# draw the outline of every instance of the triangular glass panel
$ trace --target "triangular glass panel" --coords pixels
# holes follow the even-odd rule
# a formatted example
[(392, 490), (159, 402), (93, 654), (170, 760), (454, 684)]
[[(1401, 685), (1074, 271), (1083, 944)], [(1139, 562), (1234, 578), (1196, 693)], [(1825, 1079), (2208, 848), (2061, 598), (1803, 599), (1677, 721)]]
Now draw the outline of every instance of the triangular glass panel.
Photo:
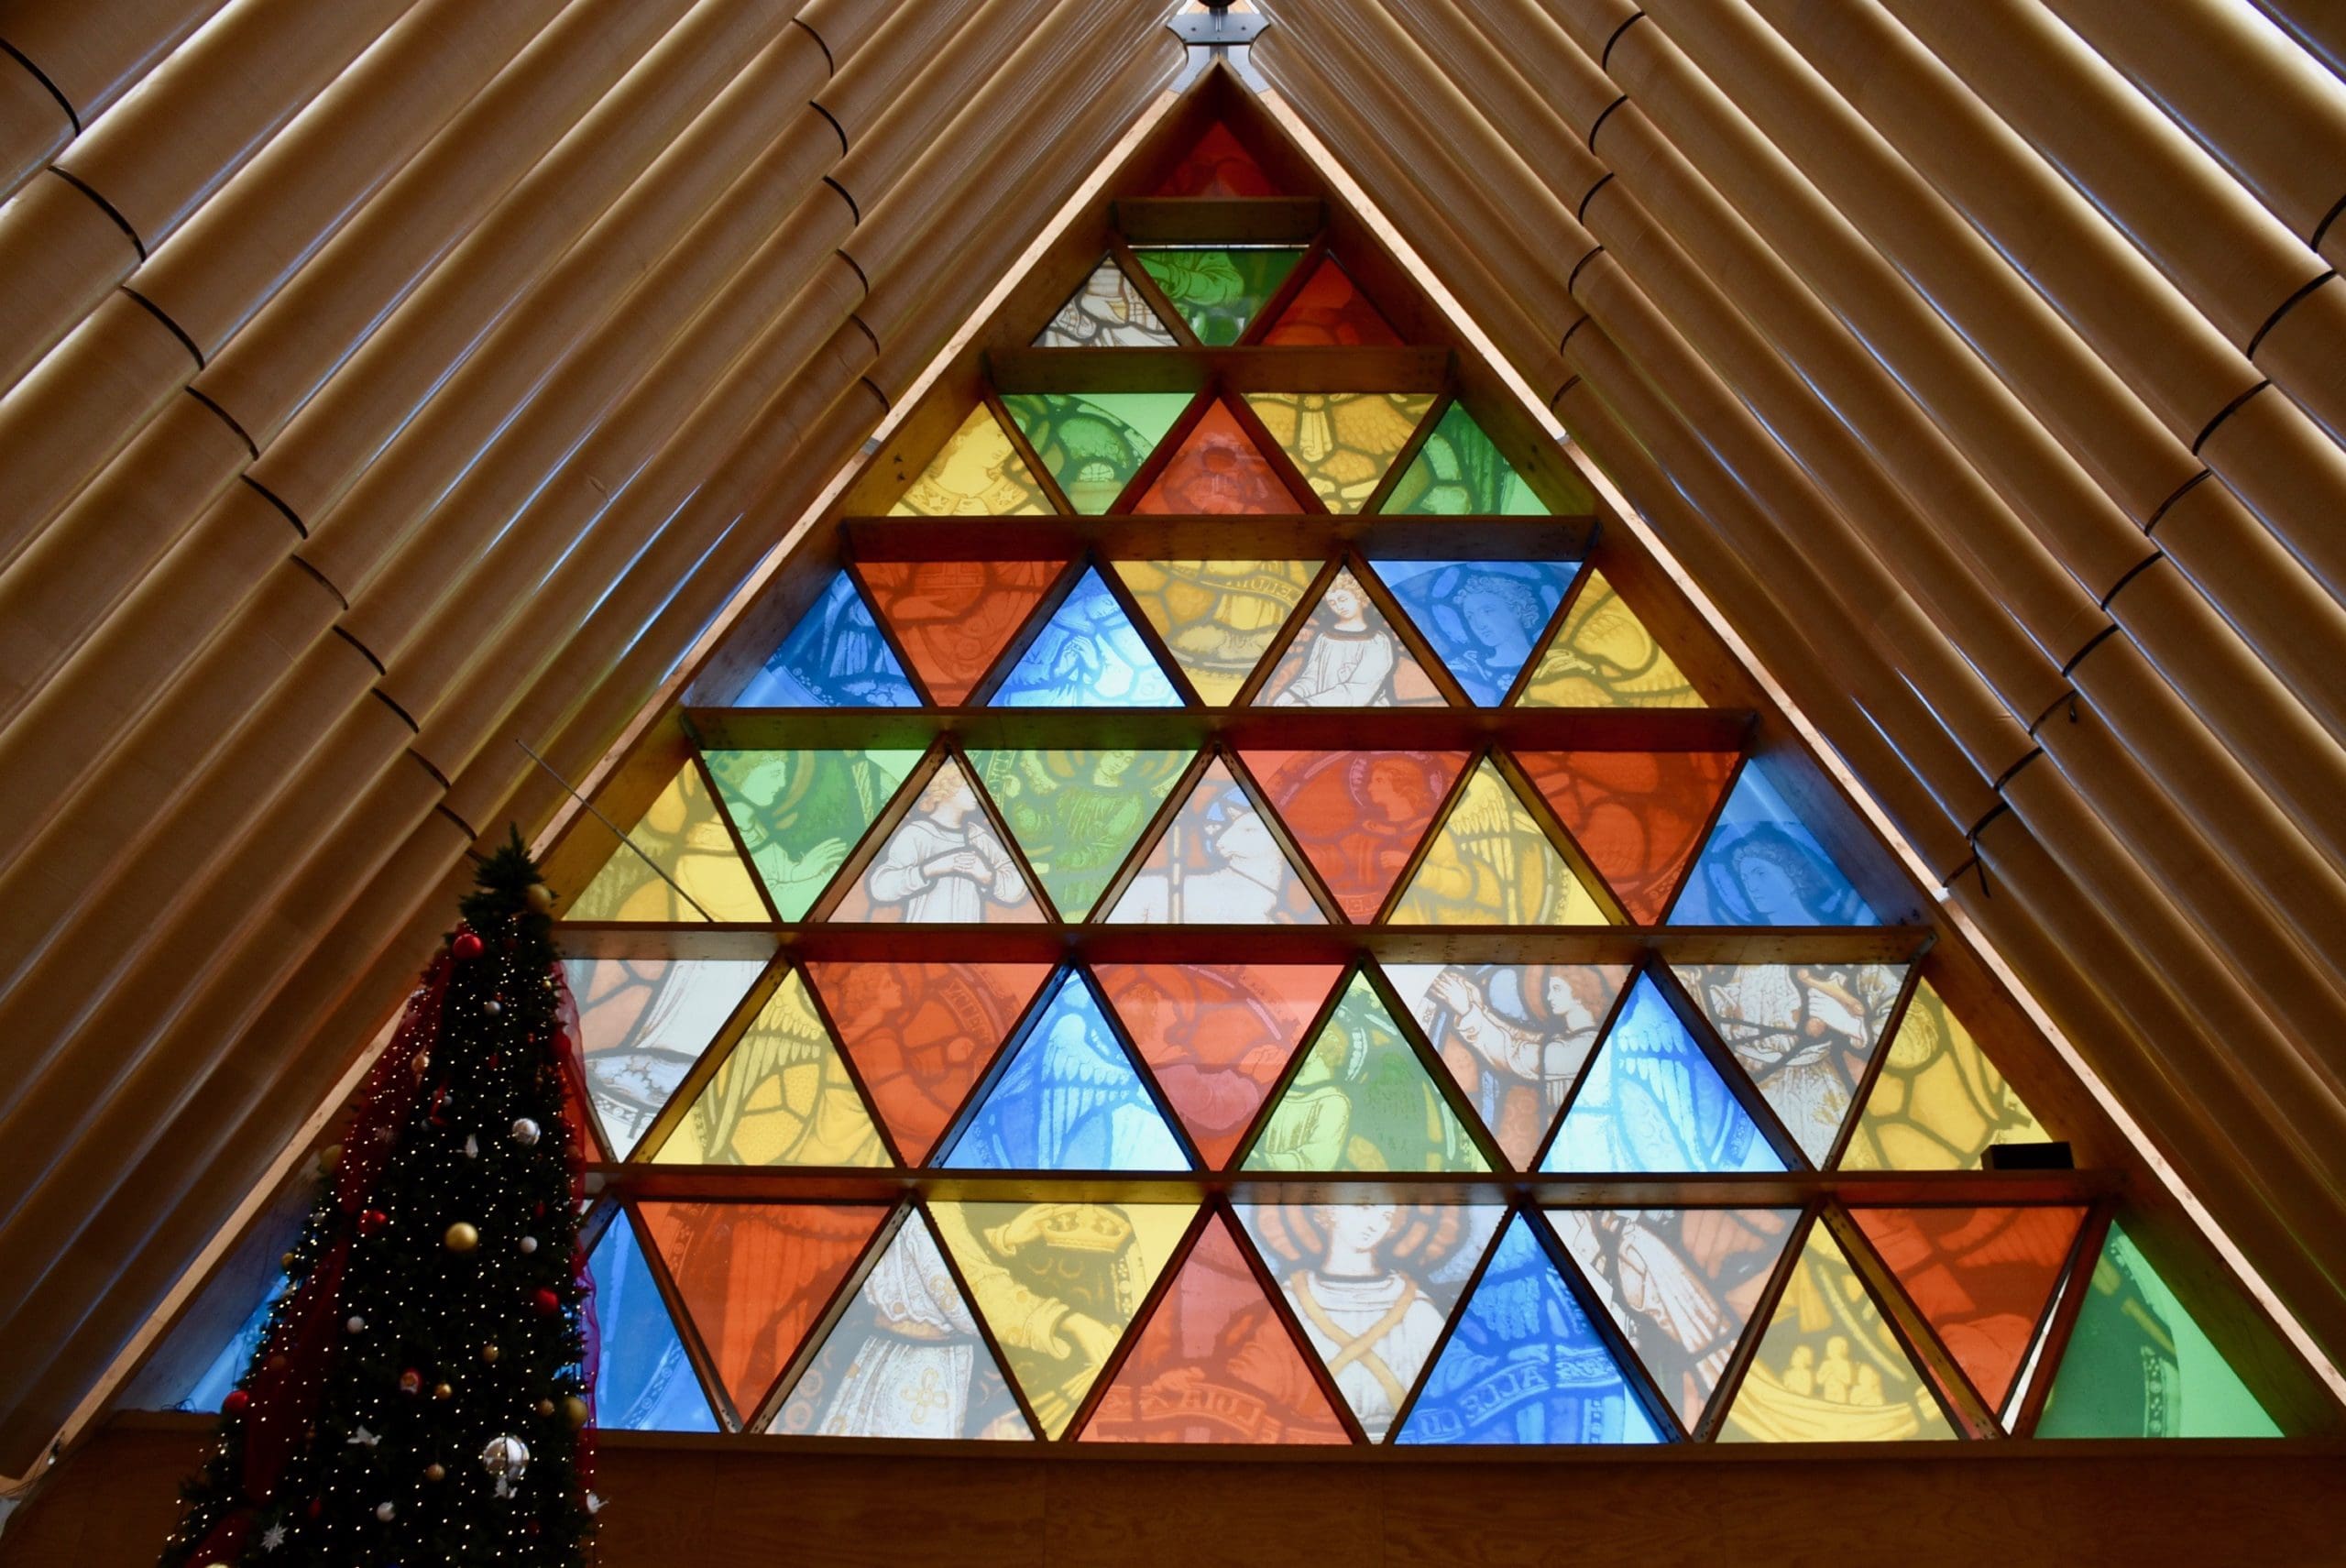
[(715, 1432), (718, 1424), (626, 1212), (615, 1212), (588, 1260), (597, 1333), (598, 1364), (594, 1382), (596, 1424), (606, 1430)]
[(1199, 695), (1211, 706), (1227, 705), (1235, 696), (1316, 576), (1321, 564), (1311, 561), (1118, 561), (1112, 565), (1130, 594)]
[(1470, 756), (1465, 751), (1249, 751), (1241, 754), (1296, 844), (1310, 860), (1350, 921), (1372, 922)]
[(920, 1166), (994, 1057), (1027, 1003), (1052, 969), (1044, 963), (818, 962), (807, 966), (810, 977), (904, 1161)]
[(1095, 977), (1160, 1089), (1210, 1169), (1226, 1165), (1269, 1091), (1282, 1074), (1342, 970), (1337, 965), (1165, 964), (1095, 964)]
[(1276, 196), (1283, 193), (1258, 162), (1224, 125), (1218, 121), (1211, 124), (1151, 194), (1161, 197), (1250, 198)]
[(1008, 673), (990, 701), (996, 707), (1181, 707), (1181, 700), (1124, 609), (1095, 567), (1089, 567)]
[(1239, 1205), (1234, 1212), (1300, 1323), (1307, 1345), (1321, 1360), (1371, 1442), (1384, 1439), (1441, 1335), (1442, 1328), (1507, 1212), (1500, 1205), (1372, 1202)]
[(943, 761), (861, 874), (848, 886), (831, 917), (836, 922), (973, 923), (981, 922), (1038, 923), (1044, 918), (1025, 874), (982, 808), (978, 793), (959, 762), (948, 757)]
[(1787, 1209), (1563, 1209), (1548, 1213), (1550, 1222), (1664, 1398), (1690, 1431), (1701, 1421), (1783, 1253), (1800, 1212)]
[(824, 1437), (1028, 1440), (1034, 1435), (924, 1217), (916, 1210), (906, 1215), (795, 1384), (770, 1431)]
[(1513, 1216), (1395, 1439), (1399, 1444), (1497, 1445), (1635, 1444), (1665, 1442), (1628, 1375), (1591, 1320), (1588, 1309), (1542, 1245), (1529, 1215)]
[(766, 922), (770, 916), (696, 766), (688, 759), (626, 833), (626, 841), (614, 843), (599, 872), (565, 906), (564, 919), (652, 923)]
[(1596, 1045), (1601, 1031), (1632, 970), (1628, 964), (1385, 964), (1384, 970), (1396, 992), (1512, 1165), (1529, 1168)]
[(981, 403), (971, 411), (902, 497), (889, 509), (892, 515), (948, 516), (1048, 515), (1056, 510), (1047, 495), (990, 408)]
[(1176, 347), (1176, 339), (1144, 295), (1112, 257), (1102, 257), (1086, 280), (1073, 292), (1034, 341), (1038, 347)]
[(1650, 975), (1639, 975), (1574, 1098), (1540, 1168), (1553, 1173), (1693, 1174), (1782, 1170), (1786, 1167)]
[(1924, 1377), (1883, 1317), (1826, 1225), (1814, 1223), (1717, 1435), (1723, 1442), (1872, 1442), (1954, 1439), (1957, 1436)]
[(1606, 925), (1607, 916), (1487, 757), (1468, 779), (1388, 917), (1391, 924), (1454, 926)]
[(1538, 647), (1580, 565), (1574, 562), (1377, 560), (1373, 565), (1474, 706), (1499, 707)]
[(1255, 806), (1219, 757), (1212, 759), (1105, 918), (1113, 924), (1321, 924), (1325, 921), (1305, 882)]
[(837, 1046), (817, 1014), (803, 977), (795, 970), (786, 975), (652, 1158), (654, 1163), (768, 1167), (870, 1167), (889, 1165), (889, 1157)]
[(1310, 1171), (1481, 1172), (1490, 1167), (1365, 976), (1358, 972), (1306, 1053), (1241, 1165), (1246, 1171)]
[(1190, 1203), (937, 1202), (931, 1206), (939, 1234), (965, 1278), (1047, 1439), (1063, 1433), (1174, 1253), (1196, 1209)]
[(1604, 576), (1594, 567), (1586, 569), (1578, 593), (1561, 628), (1530, 677), (1518, 704), (1528, 707), (1701, 707), (1705, 701), (1672, 658)]
[(1878, 964), (1708, 964), (1673, 965), (1673, 971), (1814, 1166), (1825, 1168), (1904, 981), (1906, 966)]
[(1003, 402), (1076, 512), (1094, 516), (1108, 510), (1192, 399), (1187, 392), (1097, 392), (1074, 394), (1020, 393), (1004, 396)]
[(735, 699), (735, 707), (919, 707), (922, 703), (849, 575), (841, 570)]
[[(1550, 515), (1550, 510), (1462, 403), (1453, 401), (1445, 411), (1380, 510), (1386, 515)], [(1576, 510), (1593, 510), (1593, 500)]]
[(1273, 514), (1296, 512), (1299, 505), (1223, 400), (1215, 400), (1184, 438), (1133, 510), (1147, 514)]
[(792, 921), (804, 917), (921, 758), (916, 749), (860, 751), (711, 751), (705, 757), (722, 803), (781, 918)]
[(1064, 563), (1047, 561), (985, 561), (981, 562), (872, 562), (859, 567), (879, 611), (905, 651), (936, 704), (948, 707), (961, 706), (1062, 572)]
[(1304, 254), (1298, 247), (1147, 247), (1134, 253), (1201, 343), (1212, 347), (1235, 345)]
[(753, 1416), (887, 1212), (882, 1206), (648, 1201), (638, 1205), (641, 1217), (736, 1414), (745, 1421)]
[(1996, 1143), (2045, 1143), (2051, 1135), (1980, 1049), (1976, 1040), (1927, 980), (1923, 980), (1907, 1003), (1841, 1163), (1844, 1169), (1977, 1169), (1987, 1148)]
[(2083, 1207), (1854, 1208), (1850, 1215), (1985, 1403), (1993, 1410), (2006, 1407), (2086, 1216)]
[(1063, 920), (1080, 921), (1124, 860), (1193, 756), (1187, 751), (1033, 750), (974, 751), (969, 760)]
[(1323, 256), (1262, 341), (1268, 346), (1400, 346), (1402, 340), (1386, 318), (1357, 287), (1332, 257)]
[(1331, 512), (1347, 515), (1360, 512), (1367, 505), (1432, 403), (1432, 393), (1305, 393), (1258, 391), (1246, 393), (1247, 403)]
[(158, 1372), (194, 1324), (191, 1319), (172, 1330), (168, 1350), (157, 1354), (122, 1398), (126, 1409), (161, 1409), (217, 1414), (225, 1399), (250, 1369), (267, 1334), (271, 1310), (292, 1285), (291, 1277), (281, 1273), (275, 1275), (258, 1300), (190, 1379), (157, 1389)]
[(1738, 754), (1729, 751), (1582, 751), (1516, 753), (1517, 761), (1637, 925), (1659, 924), (1732, 774)]
[(1830, 855), (1756, 765), (1744, 766), (1685, 885), (1669, 914), (1668, 925), (1749, 927), (1877, 926), (1881, 921)]
[(963, 1170), (1116, 1171), (1187, 1171), (1192, 1167), (1145, 1081), (1080, 976), (1070, 970), (1034, 1020), (938, 1163), (943, 1168)]
[(2087, 1291), (2034, 1435), (2046, 1438), (2267, 1437), (2282, 1435), (2275, 1422), (2131, 1237), (2113, 1223), (2099, 1261), (2080, 1287)]
[(760, 959), (565, 959), (562, 965), (576, 1007), (585, 1079), (604, 1146), (614, 1158), (624, 1159), (731, 1015), (765, 966)]
[(1211, 1217), (1080, 1434), (1085, 1441), (1163, 1443), (1343, 1444), (1351, 1440), (1222, 1218)]
[(1340, 568), (1255, 699), (1255, 706), (1365, 707), (1400, 706), (1445, 706), (1445, 699), (1351, 571)]

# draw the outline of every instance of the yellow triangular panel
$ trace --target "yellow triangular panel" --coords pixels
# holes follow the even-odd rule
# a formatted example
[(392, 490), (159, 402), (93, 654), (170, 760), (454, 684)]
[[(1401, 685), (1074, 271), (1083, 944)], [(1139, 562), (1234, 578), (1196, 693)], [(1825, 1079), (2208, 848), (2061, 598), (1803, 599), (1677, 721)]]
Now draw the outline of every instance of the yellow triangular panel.
[(1331, 512), (1354, 515), (1366, 506), (1434, 400), (1431, 393), (1304, 393), (1246, 392), (1245, 400)]
[(882, 1139), (849, 1074), (841, 1053), (815, 1011), (805, 980), (795, 970), (787, 976), (697, 1096), (688, 1112), (653, 1157), (655, 1163), (754, 1166), (884, 1166), (890, 1162)]
[(771, 917), (697, 768), (688, 761), (628, 832), (629, 843), (617, 844), (598, 872), (564, 911), (566, 920), (697, 923), (706, 917), (720, 922), (764, 923)]
[(1699, 707), (1705, 703), (1677, 664), (1604, 576), (1592, 568), (1557, 636), (1540, 660), (1519, 702), (1524, 707)]
[(1603, 925), (1609, 919), (1582, 880), (1564, 861), (1511, 787), (1487, 758), (1479, 764), (1431, 842), (1388, 921), (1392, 924), (1463, 926)]
[(1979, 1169), (1984, 1151), (1994, 1143), (2045, 1142), (2051, 1135), (1987, 1058), (1968, 1031), (1927, 981), (1920, 983), (1891, 1040), (1842, 1163), (1847, 1169)]
[(977, 406), (891, 510), (891, 515), (973, 516), (1051, 513), (1053, 510), (1047, 495), (988, 406)]
[(1319, 562), (1234, 559), (1231, 561), (1121, 561), (1113, 566), (1200, 696), (1209, 704), (1221, 707), (1232, 702), (1319, 571)]

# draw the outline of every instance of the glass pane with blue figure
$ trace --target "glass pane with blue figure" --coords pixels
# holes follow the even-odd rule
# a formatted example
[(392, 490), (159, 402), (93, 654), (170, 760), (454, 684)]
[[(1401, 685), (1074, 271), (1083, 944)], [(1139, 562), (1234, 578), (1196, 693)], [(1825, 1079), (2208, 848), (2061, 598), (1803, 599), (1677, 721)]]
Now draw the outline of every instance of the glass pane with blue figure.
[(219, 1412), (223, 1401), (254, 1361), (266, 1332), (270, 1313), (291, 1284), (290, 1277), (280, 1273), (271, 1288), (184, 1391), (163, 1407), (184, 1411)]
[(1192, 1166), (1082, 976), (1069, 970), (983, 1098), (940, 1165), (948, 1169), (1186, 1171)]
[(1548, 1172), (1667, 1174), (1780, 1171), (1787, 1168), (1711, 1060), (1648, 975), (1640, 975), (1576, 1094), (1540, 1168)]
[(613, 1215), (589, 1262), (600, 1357), (594, 1387), (597, 1422), (608, 1430), (714, 1432), (718, 1426), (627, 1215), (624, 1212)]
[(919, 707), (922, 702), (848, 573), (838, 571), (821, 596), (736, 697), (736, 707)]
[(1081, 707), (1178, 707), (1180, 699), (1127, 615), (1095, 567), (1085, 573), (1009, 673), (992, 700), (995, 706)]
[(1580, 566), (1574, 562), (1380, 560), (1372, 564), (1475, 706), (1498, 707), (1531, 658)]
[(1529, 1219), (1519, 1212), (1512, 1218), (1474, 1293), (1460, 1311), (1452, 1332), (1395, 1440), (1400, 1444), (1515, 1445), (1649, 1443), (1665, 1441), (1583, 1303), (1539, 1240)]
[(1879, 926), (1880, 917), (1757, 765), (1745, 765), (1667, 921), (1670, 926)]

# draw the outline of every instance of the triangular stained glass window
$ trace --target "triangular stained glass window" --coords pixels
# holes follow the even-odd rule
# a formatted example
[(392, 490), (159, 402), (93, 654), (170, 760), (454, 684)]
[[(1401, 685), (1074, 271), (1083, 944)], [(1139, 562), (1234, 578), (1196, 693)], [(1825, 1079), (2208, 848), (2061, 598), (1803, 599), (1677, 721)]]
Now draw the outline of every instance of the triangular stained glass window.
[(1057, 1439), (1065, 1431), (1176, 1249), (1196, 1210), (1189, 1203), (972, 1202), (937, 1202), (931, 1207), (940, 1236), (966, 1279), (1047, 1438)]
[(1756, 765), (1745, 765), (1668, 919), (1672, 926), (1785, 927), (1880, 925), (1880, 920), (1826, 850)]
[(1384, 1441), (1442, 1334), (1442, 1328), (1507, 1212), (1499, 1205), (1373, 1202), (1240, 1204), (1234, 1212), (1297, 1318), (1308, 1347), (1320, 1359), (1371, 1442)]
[(1589, 1316), (1589, 1310), (1541, 1244), (1529, 1215), (1513, 1216), (1395, 1439), (1400, 1444), (1511, 1445), (1650, 1443), (1664, 1441), (1624, 1369)]
[(1700, 707), (1705, 704), (1684, 673), (1600, 571), (1588, 567), (1562, 627), (1535, 669), (1518, 702), (1527, 707)]
[(1192, 757), (1189, 751), (1100, 749), (991, 751), (971, 752), (970, 762), (1063, 920), (1080, 922), (1136, 842)]
[(1446, 705), (1444, 697), (1350, 569), (1339, 569), (1255, 699), (1255, 706), (1363, 707)]
[(803, 919), (920, 759), (920, 751), (906, 749), (861, 751), (711, 751), (705, 755), (724, 807), (750, 854), (751, 861), (783, 920)]
[(959, 762), (948, 757), (933, 773), (868, 864), (847, 887), (830, 918), (841, 922), (969, 923), (982, 922), (1040, 922), (1044, 917), (1022, 869), (986, 814), (977, 790)]
[(1350, 921), (1372, 922), (1469, 758), (1464, 751), (1247, 751), (1244, 760), (1295, 842), (1318, 872)]
[(1245, 394), (1250, 407), (1331, 512), (1347, 516), (1365, 510), (1432, 403), (1432, 393), (1306, 393), (1257, 391)]
[(824, 592), (734, 700), (737, 707), (917, 707), (922, 703), (850, 576), (843, 571), (835, 576)]
[(1007, 394), (1002, 400), (1068, 500), (1080, 514), (1106, 513), (1192, 399), (1185, 392), (1085, 392)]
[(1577, 1080), (1632, 970), (1628, 964), (1385, 964), (1383, 972), (1512, 1165), (1529, 1168)]
[(1782, 1170), (1786, 1167), (1650, 976), (1641, 973), (1588, 1069), (1540, 1168), (1556, 1173), (1691, 1174)]
[(1445, 411), (1380, 510), (1387, 515), (1550, 515), (1549, 510), (1463, 404), (1453, 401)]
[(576, 1006), (581, 1051), (588, 1095), (607, 1148), (614, 1158), (625, 1159), (734, 1012), (765, 966), (758, 959), (566, 959), (562, 963)]
[(1390, 323), (1332, 257), (1323, 256), (1262, 340), (1268, 346), (1398, 346), (1402, 341)]
[(886, 1150), (838, 1048), (815, 1011), (804, 978), (794, 970), (778, 986), (652, 1157), (653, 1163), (767, 1167), (872, 1167), (890, 1164)]
[(1057, 510), (991, 409), (982, 403), (973, 409), (900, 499), (889, 509), (892, 515), (943, 516), (1048, 515)]
[(597, 1328), (598, 1364), (595, 1379), (597, 1423), (606, 1430), (716, 1432), (719, 1426), (625, 1212), (615, 1212), (588, 1260)]
[(697, 768), (689, 758), (612, 850), (595, 877), (566, 905), (565, 919), (653, 923), (766, 922), (769, 914)]
[(880, 1206), (654, 1201), (640, 1203), (639, 1213), (735, 1413), (746, 1421), (754, 1414), (887, 1212)]
[(1879, 964), (1705, 964), (1674, 966), (1673, 971), (1814, 1166), (1825, 1167), (1905, 981), (1905, 966)]
[(1466, 1172), (1488, 1170), (1489, 1165), (1364, 973), (1355, 973), (1343, 998), (1306, 1052), (1241, 1165), (1247, 1171), (1330, 1171)]
[(1146, 247), (1134, 253), (1200, 342), (1212, 347), (1235, 345), (1301, 258), (1301, 248), (1278, 247)]
[(1225, 1165), (1288, 1065), (1342, 970), (1336, 965), (1168, 964), (1095, 964), (1093, 973), (1161, 1091), (1210, 1169)]
[(1149, 514), (1272, 514), (1295, 512), (1299, 505), (1224, 401), (1216, 399), (1189, 432), (1133, 510)]
[(1224, 124), (1217, 121), (1211, 125), (1151, 193), (1162, 197), (1257, 198), (1283, 194), (1259, 163)]
[(1585, 751), (1517, 753), (1517, 761), (1637, 925), (1659, 923), (1733, 773), (1738, 755), (1727, 751)]
[(1192, 1167), (1175, 1135), (1081, 976), (1070, 971), (1031, 1025), (939, 1163), (943, 1168), (963, 1170), (1118, 1171), (1186, 1171)]
[(985, 1072), (1030, 999), (1052, 970), (1040, 963), (872, 962), (810, 962), (807, 972), (901, 1157), (910, 1165), (922, 1165), (980, 1077)]
[(1394, 925), (1605, 925), (1608, 917), (1493, 763), (1485, 758), (1471, 774), (1387, 919)]
[(859, 567), (881, 615), (904, 647), (934, 701), (948, 707), (964, 704), (1065, 567), (1060, 561), (994, 561), (974, 562), (871, 562)]
[(1844, 1169), (1979, 1169), (1986, 1149), (1996, 1143), (2042, 1143), (2051, 1137), (1927, 979), (1920, 981), (1902, 1015), (1842, 1161)]
[[(771, 1431), (810, 1436), (926, 1439), (1028, 1440), (1034, 1435), (924, 1217), (916, 1211), (907, 1213), (787, 1396)], [(999, 1275), (989, 1277), (988, 1287), (999, 1289)]]
[(1321, 569), (1316, 561), (1233, 560), (1229, 561), (1121, 561), (1112, 564), (1125, 587), (1201, 699), (1215, 707), (1232, 702)]
[(1181, 700), (1115, 596), (1094, 568), (1088, 568), (1005, 676), (991, 700), (996, 707), (1179, 707)]
[(1573, 562), (1378, 560), (1372, 565), (1474, 706), (1499, 707), (1539, 646), (1579, 566)]
[(1305, 883), (1252, 800), (1218, 756), (1208, 765), (1105, 918), (1113, 924), (1321, 924), (1326, 921)]
[(1799, 1211), (1759, 1208), (1553, 1210), (1547, 1217), (1624, 1337), (1687, 1431), (1698, 1426), (1784, 1252)]
[(1103, 257), (1034, 341), (1036, 347), (1171, 347), (1177, 341), (1138, 288), (1112, 257)]
[(2087, 1215), (2083, 1207), (1997, 1207), (1853, 1209), (1850, 1215), (1985, 1403), (1993, 1410), (2006, 1406)]
[(1351, 1440), (1222, 1218), (1216, 1215), (1207, 1224), (1080, 1435), (1086, 1442), (1342, 1444)]

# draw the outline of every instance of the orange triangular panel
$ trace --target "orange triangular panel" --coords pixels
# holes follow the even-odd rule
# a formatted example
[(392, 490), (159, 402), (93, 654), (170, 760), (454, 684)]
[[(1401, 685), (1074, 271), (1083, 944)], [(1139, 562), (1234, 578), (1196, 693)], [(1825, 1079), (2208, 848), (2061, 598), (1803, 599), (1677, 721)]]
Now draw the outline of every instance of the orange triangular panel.
[(922, 1164), (1052, 967), (1044, 963), (810, 962), (807, 971), (901, 1156), (907, 1164)]
[(1288, 830), (1352, 921), (1364, 924), (1374, 919), (1469, 758), (1465, 751), (1246, 751), (1242, 756)]
[(2087, 1214), (2083, 1207), (2007, 1207), (1852, 1209), (1852, 1217), (1982, 1398), (1993, 1409), (2001, 1409), (2011, 1393)]
[(1152, 194), (1162, 197), (1264, 197), (1283, 194), (1266, 172), (1224, 125), (1218, 121), (1210, 126), (1175, 168), (1161, 181)]
[(1324, 256), (1262, 341), (1268, 345), (1398, 346), (1402, 341), (1398, 333), (1332, 258)]
[(1736, 752), (1661, 752), (1595, 751), (1518, 753), (1518, 761), (1637, 925), (1659, 924), (1734, 771)]
[(959, 706), (997, 659), (1060, 572), (1061, 563), (1031, 561), (878, 562), (858, 566), (876, 609), (904, 651), (934, 701), (942, 706)]
[(1194, 425), (1134, 510), (1141, 513), (1204, 514), (1265, 514), (1295, 512), (1300, 509), (1272, 466), (1224, 402), (1217, 399)]
[(1093, 966), (1093, 973), (1152, 1074), (1211, 1168), (1225, 1165), (1342, 971), (1337, 965), (1161, 964), (1103, 963)]

